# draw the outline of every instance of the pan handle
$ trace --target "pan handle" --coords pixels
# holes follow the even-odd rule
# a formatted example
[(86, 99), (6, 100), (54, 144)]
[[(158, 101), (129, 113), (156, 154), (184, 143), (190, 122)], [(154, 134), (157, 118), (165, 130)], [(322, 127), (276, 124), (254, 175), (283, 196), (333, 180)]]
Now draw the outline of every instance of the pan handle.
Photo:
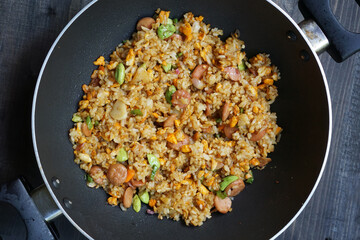
[(54, 201), (45, 185), (43, 184), (31, 192), (31, 197), (37, 208), (43, 217), (46, 222), (52, 221), (53, 220), (63, 214), (62, 213), (61, 211), (57, 206)]
[(336, 62), (342, 62), (355, 53), (360, 50), (360, 34), (348, 31), (341, 25), (334, 15), (330, 7), (329, 0), (299, 0), (299, 6), (300, 10), (305, 17), (309, 17), (313, 19), (321, 29), (324, 33), (329, 41), (330, 45), (329, 44), (328, 52)]
[[(45, 239), (52, 240), (57, 239), (58, 236), (55, 227), (49, 221), (62, 214), (58, 209), (45, 186), (40, 187), (33, 191), (31, 197), (29, 193), (31, 188), (27, 181), (22, 177), (11, 182), (0, 185), (0, 204), (3, 208), (0, 207), (0, 222), (4, 221), (8, 224), (0, 224), (0, 239), (15, 239), (17, 235), (27, 235), (26, 239)], [(20, 223), (22, 223), (26, 226), (18, 228), (18, 225), (24, 226)], [(13, 228), (7, 229), (3, 229), (10, 226)], [(19, 218), (14, 218), (16, 214)], [(6, 211), (8, 215), (3, 214)]]

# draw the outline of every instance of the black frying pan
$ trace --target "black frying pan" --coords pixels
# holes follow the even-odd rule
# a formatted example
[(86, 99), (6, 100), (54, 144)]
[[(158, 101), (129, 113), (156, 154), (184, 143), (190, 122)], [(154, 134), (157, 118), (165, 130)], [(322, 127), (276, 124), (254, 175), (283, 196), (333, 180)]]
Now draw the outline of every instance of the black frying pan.
[[(292, 222), (309, 200), (318, 183), (325, 165), (331, 134), (331, 115), (330, 98), (324, 73), (318, 58), (294, 22), (281, 10), (272, 3), (261, 0), (186, 1), (165, 0), (125, 1), (102, 0), (98, 2), (93, 2), (70, 22), (51, 48), (40, 73), (34, 96), (32, 122), (34, 148), (41, 172), (48, 189), (59, 207), (70, 221), (87, 237), (98, 239), (255, 239), (268, 239), (277, 234)], [(119, 207), (111, 207), (106, 203), (107, 195), (102, 189), (92, 189), (87, 187), (84, 180), (84, 173), (73, 161), (74, 157), (71, 144), (68, 139), (68, 131), (73, 125), (71, 118), (82, 95), (81, 84), (89, 84), (91, 72), (94, 68), (92, 63), (99, 55), (108, 56), (121, 41), (130, 38), (138, 19), (145, 16), (152, 16), (157, 8), (171, 10), (171, 17), (178, 17), (189, 11), (205, 17), (205, 22), (224, 30), (225, 37), (239, 28), (241, 34), (240, 38), (245, 41), (247, 55), (250, 57), (259, 52), (269, 53), (274, 64), (278, 66), (281, 72), (282, 79), (278, 82), (279, 96), (272, 108), (278, 115), (278, 124), (284, 128), (281, 141), (271, 156), (273, 160), (264, 171), (254, 171), (255, 182), (233, 201), (233, 211), (225, 215), (217, 213), (201, 227), (188, 227), (183, 223), (170, 220), (158, 220), (156, 216), (146, 215), (144, 208), (138, 214), (131, 210), (122, 213)], [(359, 49), (359, 35), (357, 40), (341, 49), (335, 45), (331, 45), (332, 52), (342, 60)], [(327, 0), (314, 2), (325, 4), (320, 9), (329, 10)], [(336, 37), (330, 31), (331, 42), (336, 42)], [(310, 0), (302, 2), (308, 7), (312, 4)], [(310, 9), (309, 14), (318, 14)], [(327, 15), (330, 20), (334, 17)]]

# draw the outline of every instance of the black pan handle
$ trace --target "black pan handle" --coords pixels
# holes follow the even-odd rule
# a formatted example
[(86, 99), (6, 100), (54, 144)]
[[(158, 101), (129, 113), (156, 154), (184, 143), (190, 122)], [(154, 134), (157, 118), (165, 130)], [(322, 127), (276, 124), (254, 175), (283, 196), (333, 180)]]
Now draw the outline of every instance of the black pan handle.
[(22, 177), (11, 182), (3, 184), (0, 184), (0, 239), (44, 239), (51, 240), (58, 239), (57, 231), (54, 225), (48, 221), (60, 215), (60, 210), (58, 210), (56, 205), (50, 195), (45, 186), (40, 187), (32, 191), (32, 196), (30, 196), (29, 191), (31, 190), (27, 181)]
[[(314, 19), (329, 40), (330, 44), (328, 51), (335, 61), (342, 62), (355, 53), (360, 50), (360, 34), (351, 32), (345, 29), (338, 21), (331, 10), (329, 0), (300, 0), (300, 9), (304, 15), (310, 15), (311, 18)], [(359, 19), (353, 19), (356, 21), (360, 21)]]

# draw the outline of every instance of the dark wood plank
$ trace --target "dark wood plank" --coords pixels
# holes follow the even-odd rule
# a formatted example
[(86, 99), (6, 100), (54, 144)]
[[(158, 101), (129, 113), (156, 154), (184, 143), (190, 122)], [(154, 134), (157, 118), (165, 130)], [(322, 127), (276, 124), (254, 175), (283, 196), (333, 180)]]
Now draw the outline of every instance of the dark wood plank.
[[(81, 9), (85, 2), (79, 5), (73, 3), (79, 1), (63, 0), (51, 0), (23, 1), (1, 0), (0, 5), (1, 16), (0, 21), (0, 83), (1, 81), (0, 91), (0, 183), (8, 182), (22, 175), (26, 177), (32, 185), (38, 186), (42, 183), (42, 179), (38, 170), (32, 146), (30, 123), (31, 108), (33, 93), (38, 74), (46, 55), (54, 41), (69, 19), (69, 16)], [(85, 239), (80, 232), (79, 232), (62, 216), (54, 222), (61, 235), (60, 239)]]

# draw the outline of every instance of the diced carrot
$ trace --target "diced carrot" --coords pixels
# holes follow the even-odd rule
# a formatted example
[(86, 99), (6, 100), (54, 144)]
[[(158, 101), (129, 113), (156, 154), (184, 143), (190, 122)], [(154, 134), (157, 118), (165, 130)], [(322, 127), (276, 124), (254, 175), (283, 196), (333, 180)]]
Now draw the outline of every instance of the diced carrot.
[(103, 66), (105, 65), (105, 58), (102, 56), (100, 56), (97, 60), (93, 62), (94, 65)]
[(229, 123), (230, 127), (235, 127), (238, 121), (237, 117), (235, 116), (233, 116), (230, 120), (230, 125)]
[(110, 205), (115, 205), (115, 207), (118, 203), (118, 201), (116, 197), (109, 197), (108, 200), (107, 200)]
[(161, 165), (164, 165), (166, 162), (166, 160), (162, 158), (160, 158), (158, 159)]
[(269, 78), (267, 80), (266, 78), (263, 82), (268, 85), (273, 85), (274, 80)]
[(121, 129), (121, 124), (119, 122), (115, 122), (114, 125), (114, 127), (118, 129), (118, 130)]
[(147, 118), (147, 116), (146, 116), (139, 122), (140, 124), (145, 122)]
[(203, 177), (205, 172), (203, 171), (205, 170), (201, 170), (198, 172), (198, 176), (196, 176), (200, 179)]
[(177, 119), (175, 119), (174, 122), (176, 128), (179, 128), (181, 121)]
[(135, 170), (128, 168), (127, 171), (127, 176), (125, 180), (125, 182), (129, 182), (134, 176), (135, 174)]
[(149, 201), (149, 205), (150, 207), (154, 207), (156, 203), (156, 199), (150, 199)]
[(254, 166), (260, 165), (259, 164), (259, 160), (255, 158), (251, 159), (249, 163)]
[(105, 67), (104, 69), (104, 66), (100, 66), (99, 65), (98, 70), (103, 71), (104, 71)]
[(266, 84), (261, 84), (257, 86), (259, 88), (257, 89), (263, 90), (266, 86)]
[(168, 142), (175, 144), (177, 144), (177, 140), (174, 134), (169, 134), (166, 139)]
[(195, 17), (196, 20), (201, 22), (202, 20), (203, 22), (204, 17), (202, 16), (198, 16), (200, 17)]
[(173, 85), (176, 87), (177, 87), (178, 79), (174, 79), (173, 81)]
[(86, 84), (83, 84), (82, 87), (83, 92), (86, 93), (88, 92), (89, 88)]
[(209, 192), (209, 191), (205, 186), (201, 184), (199, 188), (199, 190), (203, 195), (207, 195)]
[(169, 17), (170, 11), (162, 11), (164, 10), (160, 11), (159, 16), (160, 22), (164, 24)]
[(186, 40), (185, 38), (186, 41), (191, 41), (192, 37), (192, 32), (191, 25), (189, 23), (185, 23), (185, 24), (181, 26), (179, 30), (186, 36)]
[(212, 186), (214, 182), (215, 178), (216, 177), (212, 177), (206, 182), (207, 186)]
[(190, 145), (185, 145), (181, 146), (181, 151), (185, 153), (191, 152), (191, 150), (189, 146)]

